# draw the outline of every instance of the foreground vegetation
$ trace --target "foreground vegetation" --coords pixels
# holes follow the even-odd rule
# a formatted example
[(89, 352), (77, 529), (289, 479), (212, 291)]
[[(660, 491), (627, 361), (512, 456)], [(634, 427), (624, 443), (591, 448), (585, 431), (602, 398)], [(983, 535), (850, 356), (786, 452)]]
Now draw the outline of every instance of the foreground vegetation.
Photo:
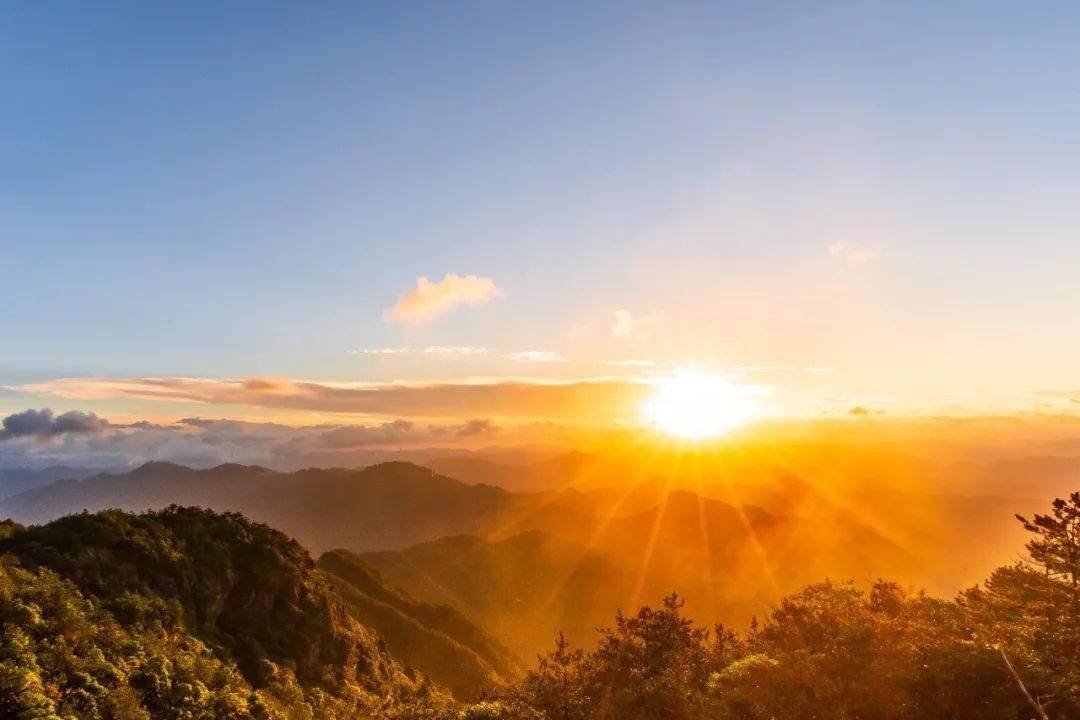
[[(682, 614), (682, 600), (673, 594), (660, 606), (617, 617), (591, 650), (571, 648), (564, 638), (522, 679), (507, 683), (492, 675), (486, 698), (461, 706), (418, 671), (400, 664), (401, 654), (417, 664), (429, 657), (415, 644), (424, 637), (438, 639), (439, 672), (460, 662), (470, 678), (485, 678), (508, 661), (454, 614), (437, 613), (388, 592), (351, 555), (336, 556), (322, 572), (300, 546), (280, 533), (238, 515), (186, 508), (136, 515), (114, 511), (74, 515), (40, 527), (1, 526), (0, 553), (0, 718), (332, 719), (337, 718), (593, 720), (604, 718), (679, 719), (858, 718), (862, 720), (1080, 718), (1080, 492), (1054, 502), (1051, 514), (1021, 520), (1032, 534), (1026, 561), (997, 570), (984, 584), (946, 602), (880, 580), (868, 589), (833, 581), (809, 586), (744, 633), (697, 627)], [(402, 637), (380, 637), (368, 626), (376, 622), (384, 636), (409, 627)]]
[(1020, 520), (1033, 535), (1025, 561), (997, 570), (983, 585), (964, 592), (953, 601), (938, 600), (881, 580), (868, 589), (825, 581), (784, 600), (779, 608), (743, 635), (719, 627), (703, 630), (681, 615), (682, 600), (672, 594), (659, 609), (644, 608), (632, 616), (617, 615), (614, 626), (601, 631), (598, 646), (589, 651), (571, 649), (563, 638), (511, 695), (464, 711), (465, 717), (528, 717), (549, 720), (590, 720), (604, 718), (700, 718), (766, 720), (771, 718), (1013, 720), (1032, 717), (1062, 719), (1080, 718), (1080, 493), (1054, 501), (1051, 514)]

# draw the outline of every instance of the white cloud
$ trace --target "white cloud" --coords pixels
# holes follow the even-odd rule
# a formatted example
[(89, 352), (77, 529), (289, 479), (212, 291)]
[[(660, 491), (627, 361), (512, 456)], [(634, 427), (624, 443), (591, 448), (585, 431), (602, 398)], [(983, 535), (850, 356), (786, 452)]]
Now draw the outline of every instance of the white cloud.
[(873, 262), (876, 258), (876, 252), (865, 249), (857, 249), (849, 248), (844, 242), (837, 242), (829, 245), (828, 250), (830, 256), (841, 258), (845, 260), (849, 265), (856, 266), (864, 266)]
[(602, 365), (621, 367), (652, 367), (656, 365), (655, 361), (644, 359), (614, 359), (612, 360), (598, 360), (593, 362)]
[(469, 346), (429, 346), (422, 348), (409, 348), (405, 347), (395, 348), (364, 348), (348, 350), (348, 354), (378, 356), (412, 354), (445, 355), (462, 355), (466, 356), (475, 355), (480, 355), (488, 353), (488, 348)]
[(490, 277), (479, 277), (474, 275), (462, 276), (448, 273), (440, 282), (432, 282), (422, 276), (418, 278), (416, 288), (402, 296), (395, 305), (384, 313), (384, 318), (387, 322), (417, 325), (430, 321), (461, 305), (478, 306), (497, 298), (503, 297), (503, 293)]
[(659, 317), (655, 312), (642, 315), (635, 315), (626, 309), (616, 310), (611, 330), (611, 337), (618, 339), (625, 339), (643, 342), (650, 340), (658, 325)]
[(541, 363), (566, 362), (567, 358), (563, 355), (557, 352), (538, 350), (525, 350), (506, 355), (505, 357), (509, 359), (521, 362), (534, 362)]

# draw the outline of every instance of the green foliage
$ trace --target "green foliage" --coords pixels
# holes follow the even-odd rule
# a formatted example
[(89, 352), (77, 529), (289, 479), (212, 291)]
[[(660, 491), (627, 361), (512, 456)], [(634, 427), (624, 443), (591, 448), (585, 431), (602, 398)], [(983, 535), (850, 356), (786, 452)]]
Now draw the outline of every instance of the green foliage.
[(1029, 544), (1030, 563), (998, 570), (981, 588), (971, 589), (952, 602), (930, 598), (881, 580), (868, 589), (825, 581), (783, 600), (779, 607), (742, 637), (718, 627), (708, 633), (681, 616), (682, 602), (674, 594), (659, 609), (643, 608), (634, 616), (617, 615), (614, 627), (601, 631), (598, 647), (588, 652), (571, 649), (561, 635), (555, 647), (524, 680), (515, 696), (519, 714), (533, 713), (548, 720), (598, 720), (607, 718), (753, 720), (780, 718), (1009, 720), (1031, 716), (1031, 703), (1010, 673), (1001, 652), (1011, 655), (1026, 688), (1052, 719), (1079, 717), (1080, 625), (1074, 587), (1080, 494), (1054, 502), (1054, 514), (1022, 522), (1038, 537)]
[(1080, 496), (1080, 492), (1054, 501), (1050, 515), (1036, 515), (1031, 521), (1017, 517), (1035, 537), (1028, 543), (1029, 559), (1025, 562), (997, 569), (985, 583), (962, 594), (960, 601), (972, 623), (978, 640), (986, 646), (997, 648), (1009, 657), (1025, 686), (1051, 716), (1080, 717), (1080, 530)]
[[(400, 668), (384, 648), (437, 665), (452, 682), (485, 677), (502, 652), (461, 615), (411, 600), (350, 553), (331, 553), (320, 572), (302, 547), (275, 531), (234, 514), (179, 508), (136, 516), (116, 511), (72, 516), (41, 527), (5, 526), (0, 536), (0, 718), (51, 720), (113, 718), (127, 720), (341, 720), (355, 717), (406, 720), (765, 720), (784, 718), (859, 720), (1019, 720), (1039, 711), (1056, 720), (1080, 716), (1080, 617), (1075, 586), (1080, 495), (1054, 502), (1052, 514), (1022, 521), (1034, 535), (1026, 562), (999, 569), (982, 585), (944, 602), (881, 580), (868, 587), (825, 581), (790, 596), (746, 633), (696, 627), (684, 614), (683, 599), (671, 594), (660, 607), (616, 616), (591, 650), (573, 649), (563, 635), (520, 682), (462, 706), (418, 673)], [(367, 623), (392, 636), (389, 642), (376, 638)]]
[(417, 601), (404, 592), (387, 584), (378, 572), (366, 564), (355, 554), (342, 549), (323, 554), (317, 565), (326, 575), (351, 614), (364, 625), (376, 631), (385, 642), (388, 650), (400, 662), (418, 669), (433, 680), (451, 690), (455, 696), (463, 700), (477, 699), (498, 690), (502, 685), (518, 676), (518, 661), (496, 641), (454, 609), (444, 605), (433, 605)]
[(135, 516), (117, 511), (71, 516), (45, 526), (16, 530), (0, 541), (4, 559), (0, 566), (0, 718), (242, 719), (282, 720), (376, 716), (409, 703), (444, 708), (446, 699), (437, 691), (419, 688), (383, 650), (375, 637), (347, 613), (306, 552), (282, 534), (236, 515), (185, 508)]

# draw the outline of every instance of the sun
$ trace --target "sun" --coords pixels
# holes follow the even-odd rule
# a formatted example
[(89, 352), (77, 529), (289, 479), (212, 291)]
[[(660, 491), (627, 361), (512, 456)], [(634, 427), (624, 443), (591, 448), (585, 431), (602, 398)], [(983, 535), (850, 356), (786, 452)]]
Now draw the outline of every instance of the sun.
[(744, 397), (736, 387), (721, 377), (687, 373), (670, 378), (659, 383), (654, 394), (642, 404), (642, 421), (670, 435), (685, 439), (703, 439), (722, 435), (745, 422), (747, 418), (747, 409)]

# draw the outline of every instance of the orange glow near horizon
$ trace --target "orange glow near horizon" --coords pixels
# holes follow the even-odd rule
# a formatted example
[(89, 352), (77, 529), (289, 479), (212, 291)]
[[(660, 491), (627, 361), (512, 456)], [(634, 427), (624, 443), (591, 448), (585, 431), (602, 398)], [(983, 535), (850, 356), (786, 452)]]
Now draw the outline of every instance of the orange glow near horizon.
[(748, 415), (748, 408), (744, 398), (736, 387), (721, 377), (688, 373), (684, 373), (661, 382), (653, 395), (644, 402), (641, 409), (643, 421), (665, 433), (681, 439), (698, 440), (720, 436), (745, 423)]

